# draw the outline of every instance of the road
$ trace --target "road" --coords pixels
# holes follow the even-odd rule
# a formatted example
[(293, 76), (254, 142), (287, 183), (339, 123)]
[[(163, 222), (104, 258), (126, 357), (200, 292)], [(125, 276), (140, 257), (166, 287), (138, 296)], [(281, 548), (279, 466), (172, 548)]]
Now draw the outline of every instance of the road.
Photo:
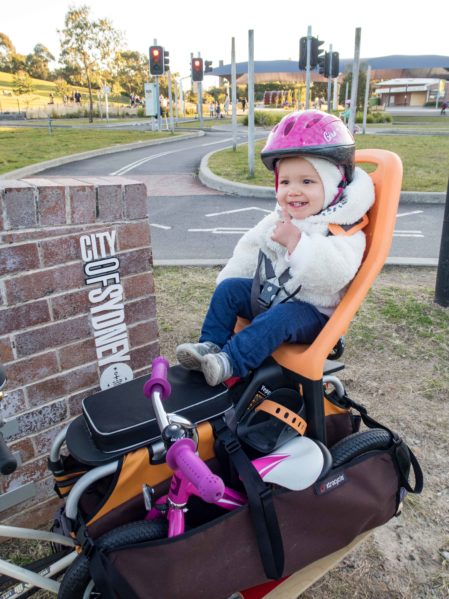
[[(274, 200), (233, 196), (206, 188), (198, 181), (197, 174), (201, 159), (205, 154), (232, 145), (232, 139), (230, 130), (208, 132), (202, 137), (98, 157), (42, 171), (38, 176), (52, 176), (121, 175), (144, 182), (147, 187), (154, 259), (157, 264), (167, 261), (191, 262), (224, 261), (230, 256), (239, 237), (272, 209)], [(390, 257), (396, 259), (411, 259), (438, 260), (444, 206), (435, 204), (401, 204), (399, 211)], [(242, 130), (237, 143), (246, 141), (246, 132)], [(255, 137), (265, 137), (267, 132), (258, 132)]]

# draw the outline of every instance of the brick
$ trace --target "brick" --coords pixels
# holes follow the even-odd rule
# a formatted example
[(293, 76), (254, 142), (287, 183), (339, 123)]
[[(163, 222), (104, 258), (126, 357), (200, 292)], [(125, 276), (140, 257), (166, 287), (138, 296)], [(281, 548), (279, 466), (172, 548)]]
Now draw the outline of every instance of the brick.
[(0, 339), (0, 362), (5, 363), (13, 360), (14, 356), (12, 344), (10, 337), (4, 337)]
[[(80, 390), (87, 387), (91, 387), (98, 383), (99, 378), (96, 363), (90, 364), (74, 370), (64, 372), (63, 374), (52, 377), (46, 380), (27, 387), (26, 391), (28, 398), (28, 402), (30, 406), (38, 406), (45, 402), (49, 402)], [(46, 427), (43, 426), (38, 428), (48, 428), (51, 424)]]
[(88, 296), (88, 288), (81, 290), (51, 298), (51, 302), (53, 318), (55, 320), (60, 320), (76, 316), (80, 314), (89, 312), (89, 308), (90, 306)]
[(81, 186), (77, 187), (69, 187), (70, 199), (70, 211), (72, 224), (92, 223), (96, 221), (96, 192), (94, 187), (86, 186)]
[(159, 355), (160, 351), (159, 341), (153, 341), (155, 342), (145, 345), (133, 350), (130, 352), (131, 358), (131, 362), (130, 364), (133, 370), (142, 368), (146, 368), (150, 369), (152, 360)]
[(153, 296), (127, 303), (125, 307), (125, 320), (129, 326), (140, 321), (145, 321), (156, 317), (156, 306), (155, 297)]
[(51, 351), (46, 353), (28, 357), (22, 360), (18, 360), (8, 365), (8, 386), (12, 389), (16, 387), (24, 386), (41, 380), (57, 373), (59, 370), (55, 351)]
[(36, 269), (39, 267), (39, 257), (37, 244), (33, 243), (28, 243), (28, 244), (4, 247), (0, 249), (0, 276), (7, 274), (17, 273), (21, 271)]
[(10, 444), (10, 449), (14, 452), (19, 451), (22, 463), (30, 460), (37, 456), (34, 449), (33, 444), (30, 438), (25, 438), (18, 441), (14, 442)]
[(15, 229), (35, 227), (38, 223), (35, 196), (35, 190), (28, 185), (17, 182), (16, 186), (6, 188), (4, 192), (3, 198), (5, 217), (5, 229)]
[(65, 188), (61, 186), (46, 186), (44, 187), (38, 187), (38, 211), (39, 221), (41, 226), (51, 226), (65, 224), (66, 222), (66, 207)]
[(125, 185), (124, 192), (125, 214), (125, 218), (131, 220), (142, 219), (148, 217), (148, 208), (146, 187), (142, 182), (137, 184), (133, 184)]
[(94, 338), (93, 336), (86, 340), (65, 346), (58, 350), (61, 369), (66, 370), (74, 368), (97, 360)]
[(49, 322), (50, 316), (47, 300), (41, 300), (22, 305), (15, 306), (0, 309), (0, 330), (4, 333), (16, 332), (33, 326)]
[[(36, 240), (49, 239), (56, 237), (66, 236), (72, 234), (73, 234), (74, 227), (53, 227), (55, 228), (50, 228), (22, 231), (0, 231), (0, 241), (7, 244), (28, 242)], [(92, 224), (85, 224), (82, 229), (82, 233), (87, 233), (98, 228), (98, 223)]]
[(118, 249), (121, 251), (137, 248), (146, 248), (150, 246), (150, 230), (148, 222), (137, 222), (130, 224), (120, 225), (118, 228)]
[(99, 387), (96, 386), (73, 395), (68, 398), (69, 415), (71, 418), (76, 417), (82, 414), (82, 402), (85, 398), (90, 396), (99, 391)]
[(154, 279), (153, 274), (149, 272), (145, 272), (134, 276), (126, 277), (122, 279), (122, 283), (126, 300), (134, 299), (138, 297), (142, 297), (147, 295), (154, 294)]
[(62, 266), (36, 272), (21, 276), (17, 276), (5, 281), (5, 287), (6, 297), (9, 304), (22, 303), (34, 299), (60, 292), (84, 286), (84, 281), (82, 268), (80, 264), (70, 264), (63, 267)]
[(158, 339), (158, 327), (156, 319), (147, 322), (143, 322), (129, 328), (129, 333), (130, 347), (133, 348), (152, 342)]
[(35, 449), (35, 456), (47, 455), (49, 454), (54, 440), (59, 433), (67, 426), (67, 422), (64, 422), (57, 425), (42, 432), (38, 433), (32, 437), (32, 443)]
[(16, 349), (18, 357), (25, 357), (51, 348), (55, 348), (72, 342), (91, 337), (91, 334), (87, 315), (55, 323), (53, 323), (25, 332), (16, 335), (15, 338)]
[(122, 194), (121, 186), (107, 185), (100, 185), (97, 190), (98, 220), (108, 222), (121, 220), (123, 217)]
[(8, 487), (12, 489), (48, 476), (47, 458), (43, 456), (32, 459), (32, 460), (22, 464), (15, 472), (8, 477)]
[[(23, 412), (27, 409), (25, 395), (23, 389), (8, 390), (8, 384), (6, 387), (6, 392), (4, 395), (1, 405), (1, 412), (4, 418), (12, 418)], [(6, 373), (9, 378), (9, 365), (5, 365)]]
[(42, 264), (45, 267), (49, 267), (70, 262), (75, 260), (79, 260), (81, 255), (79, 240), (80, 235), (69, 235), (52, 239), (42, 240), (39, 244), (41, 250)]
[(37, 409), (31, 410), (19, 415), (17, 419), (19, 430), (12, 440), (23, 438), (56, 425), (66, 419), (67, 415), (67, 405), (64, 399), (38, 407)]
[(120, 264), (120, 273), (122, 277), (143, 272), (152, 271), (152, 258), (151, 249), (143, 249), (122, 253), (119, 254)]
[(11, 508), (9, 518), (4, 517), (5, 512), (2, 512), (2, 523), (9, 526), (14, 526), (32, 528), (44, 528), (48, 529), (49, 525), (54, 517), (55, 512), (59, 509), (61, 500), (57, 497), (52, 497), (36, 506), (36, 501), (31, 501), (29, 509), (24, 509), (21, 504), (20, 512), (16, 513), (18, 508)]

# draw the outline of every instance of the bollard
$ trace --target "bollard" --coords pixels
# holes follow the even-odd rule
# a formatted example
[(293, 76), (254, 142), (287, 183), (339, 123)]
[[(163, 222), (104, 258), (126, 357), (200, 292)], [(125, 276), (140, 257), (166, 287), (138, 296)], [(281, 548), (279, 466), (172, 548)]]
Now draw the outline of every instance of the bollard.
[(48, 117), (48, 130), (50, 135), (52, 135), (53, 131), (52, 130), (52, 122), (51, 117)]
[(437, 273), (435, 292), (435, 302), (444, 307), (449, 307), (449, 180), (448, 182), (445, 209), (442, 231), (440, 250)]

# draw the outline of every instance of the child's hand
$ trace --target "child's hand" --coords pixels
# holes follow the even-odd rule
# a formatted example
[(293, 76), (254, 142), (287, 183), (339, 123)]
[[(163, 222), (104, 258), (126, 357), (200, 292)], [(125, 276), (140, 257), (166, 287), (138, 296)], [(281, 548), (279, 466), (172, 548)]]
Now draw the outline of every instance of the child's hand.
[(286, 209), (282, 209), (282, 214), (274, 229), (271, 239), (277, 242), (286, 248), (290, 254), (294, 251), (301, 237), (301, 233), (296, 226), (292, 224), (291, 220), (292, 220)]

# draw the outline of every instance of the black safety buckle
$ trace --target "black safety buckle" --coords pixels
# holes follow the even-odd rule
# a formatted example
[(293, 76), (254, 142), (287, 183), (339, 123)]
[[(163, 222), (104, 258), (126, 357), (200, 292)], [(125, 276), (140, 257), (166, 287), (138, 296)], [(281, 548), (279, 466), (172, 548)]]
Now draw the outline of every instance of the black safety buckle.
[(239, 442), (237, 438), (233, 438), (224, 442), (224, 447), (229, 456), (230, 455), (240, 450), (241, 448), (240, 442)]
[(84, 554), (88, 557), (90, 557), (96, 548), (96, 546), (94, 542), (88, 533), (85, 527), (83, 525), (79, 530), (76, 536), (79, 543), (82, 549), (83, 554)]
[(265, 281), (260, 292), (258, 298), (257, 296), (257, 301), (260, 306), (265, 309), (269, 308), (278, 294), (281, 290), (281, 287), (267, 281)]

